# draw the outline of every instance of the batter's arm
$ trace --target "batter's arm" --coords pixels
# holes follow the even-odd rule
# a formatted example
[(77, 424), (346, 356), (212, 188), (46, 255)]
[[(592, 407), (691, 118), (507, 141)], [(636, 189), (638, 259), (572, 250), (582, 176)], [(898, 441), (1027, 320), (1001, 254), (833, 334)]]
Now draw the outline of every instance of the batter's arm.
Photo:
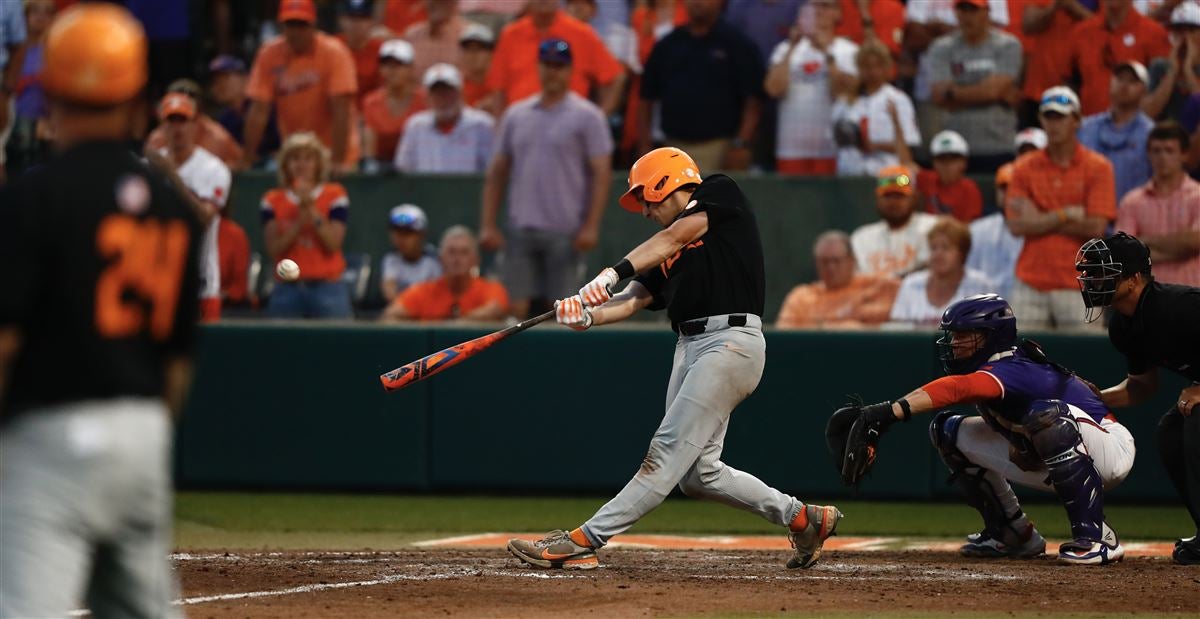
[(694, 215), (679, 218), (669, 226), (656, 234), (626, 255), (625, 259), (631, 263), (636, 273), (641, 273), (651, 268), (656, 267), (681, 250), (684, 246), (697, 240), (708, 231), (708, 213), (701, 212)]
[(653, 302), (653, 296), (643, 284), (637, 281), (632, 281), (623, 291), (614, 296), (607, 302), (601, 306), (590, 310), (592, 315), (593, 326), (620, 322), (632, 316), (638, 311), (647, 307)]

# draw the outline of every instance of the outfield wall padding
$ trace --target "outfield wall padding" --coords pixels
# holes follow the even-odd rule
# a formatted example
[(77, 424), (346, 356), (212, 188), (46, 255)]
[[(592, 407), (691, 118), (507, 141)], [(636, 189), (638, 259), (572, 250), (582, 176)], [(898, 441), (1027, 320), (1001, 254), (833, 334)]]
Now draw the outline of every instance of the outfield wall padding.
[[(182, 488), (235, 488), (563, 493), (611, 492), (623, 486), (638, 468), (661, 417), (676, 336), (665, 327), (608, 328), (578, 334), (547, 325), (525, 332), (442, 374), (390, 395), (382, 390), (377, 375), (426, 354), (488, 332), (485, 328), (392, 327), (371, 325), (241, 324), (206, 325), (202, 331), (195, 384), (178, 436), (177, 479)], [(767, 331), (767, 366), (758, 390), (732, 414), (723, 460), (799, 496), (846, 496), (824, 446), (824, 422), (847, 394), (858, 393), (869, 402), (898, 397), (940, 374), (933, 350), (933, 333), (863, 333)], [(928, 440), (928, 415), (894, 427), (887, 435), (874, 474), (861, 486), (859, 497), (917, 499), (955, 495), (945, 483), (946, 471)], [(1175, 496), (1160, 466), (1152, 431), (1184, 383), (1172, 374), (1150, 404), (1117, 413), (1137, 439), (1138, 455), (1131, 476), (1113, 495), (1138, 500), (1170, 500)], [(1047, 335), (1038, 338), (1053, 357), (1099, 383), (1112, 384), (1124, 375), (1123, 362), (1103, 337)]]

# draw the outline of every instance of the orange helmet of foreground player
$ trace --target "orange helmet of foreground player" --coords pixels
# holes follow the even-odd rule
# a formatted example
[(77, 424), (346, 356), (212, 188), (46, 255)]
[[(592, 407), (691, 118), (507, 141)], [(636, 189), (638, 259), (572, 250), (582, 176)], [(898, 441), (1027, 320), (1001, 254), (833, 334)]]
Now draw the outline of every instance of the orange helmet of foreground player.
[(106, 3), (76, 4), (58, 15), (46, 34), (41, 84), (50, 95), (78, 103), (103, 106), (117, 104), (130, 100), (140, 92), (147, 80), (147, 41), (142, 26), (125, 8)]
[(655, 203), (660, 202), (681, 186), (700, 183), (701, 179), (698, 167), (689, 155), (680, 149), (669, 147), (663, 147), (651, 151), (640, 158), (631, 168), (628, 179), (629, 189), (619, 200), (619, 204), (626, 210), (633, 212), (641, 212), (642, 208), (635, 194), (635, 190), (642, 188), (645, 201)]

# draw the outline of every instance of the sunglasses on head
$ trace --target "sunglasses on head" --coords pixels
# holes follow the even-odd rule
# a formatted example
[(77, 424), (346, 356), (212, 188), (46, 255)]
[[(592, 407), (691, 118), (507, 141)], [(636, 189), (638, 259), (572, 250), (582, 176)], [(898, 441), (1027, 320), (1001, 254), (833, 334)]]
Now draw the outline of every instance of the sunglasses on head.
[(879, 178), (877, 182), (877, 187), (887, 187), (891, 186), (906, 187), (910, 185), (912, 181), (909, 175), (905, 174), (897, 175)]
[(1059, 94), (1057, 95), (1051, 95), (1042, 98), (1040, 103), (1041, 105), (1056, 104), (1068, 106), (1074, 106), (1074, 101), (1068, 96), (1064, 94)]

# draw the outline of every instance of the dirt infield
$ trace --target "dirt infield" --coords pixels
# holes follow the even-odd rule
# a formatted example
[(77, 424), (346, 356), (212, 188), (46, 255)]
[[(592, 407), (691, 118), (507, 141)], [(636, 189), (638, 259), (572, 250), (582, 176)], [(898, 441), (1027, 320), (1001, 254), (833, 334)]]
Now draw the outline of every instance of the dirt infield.
[(1132, 557), (1117, 565), (1093, 568), (1060, 565), (1051, 559), (983, 561), (967, 559), (942, 551), (831, 551), (811, 570), (785, 570), (786, 552), (757, 550), (687, 550), (607, 549), (601, 553), (602, 568), (584, 573), (525, 569), (501, 548), (464, 550), (425, 548), (395, 552), (181, 553), (175, 556), (183, 588), (184, 604), (190, 617), (547, 617), (583, 614), (596, 617), (691, 616), (718, 613), (950, 613), (967, 611), (993, 613), (1195, 613), (1200, 607), (1200, 570), (1175, 566), (1164, 558)]

